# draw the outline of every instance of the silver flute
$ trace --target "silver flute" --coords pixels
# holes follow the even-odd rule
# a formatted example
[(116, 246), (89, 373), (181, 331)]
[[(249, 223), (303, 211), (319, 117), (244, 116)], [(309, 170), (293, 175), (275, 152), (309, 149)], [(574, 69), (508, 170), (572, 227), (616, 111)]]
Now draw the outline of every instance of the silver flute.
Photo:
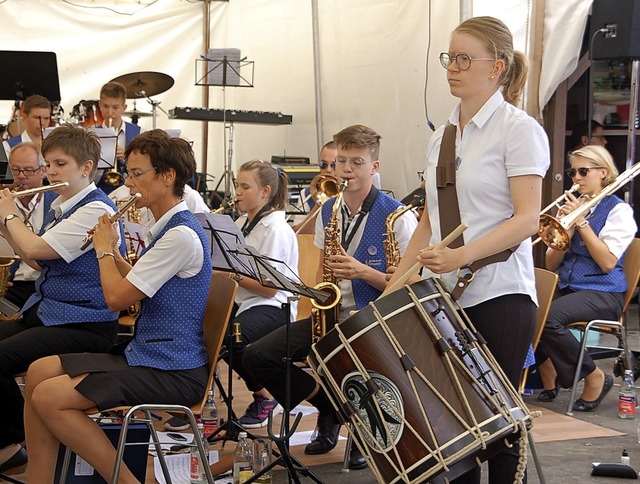
[[(142, 197), (142, 194), (136, 193), (130, 197), (126, 203), (120, 207), (118, 211), (113, 215), (109, 219), (110, 223), (114, 223), (120, 218), (126, 214), (128, 209)], [(97, 226), (97, 224), (90, 230), (89, 230), (80, 247), (80, 250), (84, 250), (91, 244), (93, 239), (93, 235)]]

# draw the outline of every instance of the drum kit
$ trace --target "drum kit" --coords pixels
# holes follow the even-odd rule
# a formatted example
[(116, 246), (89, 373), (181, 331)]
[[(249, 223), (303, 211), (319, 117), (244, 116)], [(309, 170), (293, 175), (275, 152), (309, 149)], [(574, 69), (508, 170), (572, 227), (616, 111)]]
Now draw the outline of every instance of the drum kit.
[(313, 346), (308, 360), (342, 418), (355, 431), (360, 449), (367, 458), (378, 481), (388, 483), (447, 482), (463, 474), (520, 440), (522, 460), (531, 416), (520, 396), (509, 382), (471, 323), (437, 279), (426, 279), (383, 296), (336, 326)]
[[(142, 71), (123, 75), (110, 80), (123, 84), (126, 90), (126, 99), (133, 99), (133, 110), (124, 112), (124, 115), (130, 117), (133, 123), (137, 124), (139, 117), (153, 117), (153, 126), (155, 127), (159, 102), (151, 99), (151, 97), (162, 93), (173, 87), (174, 79), (170, 76), (161, 72)], [(98, 100), (82, 100), (73, 106), (69, 118), (65, 119), (63, 110), (59, 104), (55, 105), (52, 111), (52, 119), (51, 126), (66, 124), (78, 125), (87, 128), (101, 126), (104, 120), (98, 105)], [(22, 119), (24, 115), (19, 108), (15, 108), (10, 121), (6, 127), (5, 134), (10, 137), (19, 135), (25, 128)], [(145, 97), (152, 106), (152, 112), (146, 112), (138, 111), (136, 107), (136, 100)]]

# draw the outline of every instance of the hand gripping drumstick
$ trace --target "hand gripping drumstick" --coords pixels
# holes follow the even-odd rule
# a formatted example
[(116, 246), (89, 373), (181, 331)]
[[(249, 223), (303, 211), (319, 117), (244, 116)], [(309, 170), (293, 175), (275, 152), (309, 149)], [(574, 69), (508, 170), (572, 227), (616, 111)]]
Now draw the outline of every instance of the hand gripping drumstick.
[[(420, 262), (416, 262), (412, 267), (407, 270), (404, 274), (391, 285), (387, 286), (380, 296), (380, 297), (384, 296), (401, 288), (405, 282), (417, 273), (423, 266)], [(433, 246), (430, 250), (440, 250), (447, 246), (463, 233), (468, 227), (466, 223), (462, 223), (457, 227), (439, 243)]]

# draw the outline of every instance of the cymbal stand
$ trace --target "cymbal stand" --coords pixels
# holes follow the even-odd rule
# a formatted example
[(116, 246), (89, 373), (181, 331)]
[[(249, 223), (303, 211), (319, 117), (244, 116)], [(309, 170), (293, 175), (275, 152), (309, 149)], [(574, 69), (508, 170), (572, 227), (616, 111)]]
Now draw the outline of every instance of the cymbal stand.
[(143, 90), (136, 93), (136, 94), (146, 98), (149, 103), (152, 107), (152, 129), (156, 129), (157, 109), (160, 109), (168, 118), (168, 113), (164, 109), (160, 107), (160, 101), (154, 101), (151, 97), (147, 96), (145, 91)]

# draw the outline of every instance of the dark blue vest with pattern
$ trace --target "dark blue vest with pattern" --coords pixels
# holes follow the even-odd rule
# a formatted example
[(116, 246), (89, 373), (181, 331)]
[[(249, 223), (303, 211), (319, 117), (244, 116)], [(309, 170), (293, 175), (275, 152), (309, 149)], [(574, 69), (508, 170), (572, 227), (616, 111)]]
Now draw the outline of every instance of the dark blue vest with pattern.
[(22, 142), (22, 136), (20, 135), (16, 135), (18, 136), (11, 137), (7, 142), (10, 147), (13, 148), (18, 144)]
[[(568, 288), (574, 291), (583, 290), (593, 290), (609, 292), (626, 292), (627, 284), (623, 270), (623, 261), (626, 254), (619, 258), (615, 267), (608, 273), (603, 272), (590, 255), (578, 229), (574, 231), (570, 249), (565, 256), (559, 270), (559, 279), (558, 288), (563, 289)], [(606, 222), (609, 212), (619, 203), (623, 201), (613, 194), (604, 198), (597, 206), (589, 218), (589, 225), (595, 233), (599, 234)]]
[[(100, 273), (95, 251), (91, 248), (70, 263), (61, 258), (50, 260), (38, 261), (42, 268), (41, 273), (35, 284), (36, 291), (25, 304), (20, 313), (39, 303), (37, 314), (45, 326), (49, 326), (73, 323), (100, 322), (116, 321), (119, 313), (109, 310), (105, 301), (100, 280)], [(81, 207), (93, 201), (101, 201), (116, 210), (115, 204), (101, 190), (97, 189), (92, 191), (66, 213), (56, 220), (52, 226), (69, 217)], [(41, 236), (53, 218), (53, 211), (49, 210), (45, 215), (42, 229), (40, 232)], [(125, 240), (121, 222), (120, 223), (121, 240)], [(119, 250), (124, 254), (124, 243)]]
[[(384, 243), (385, 237), (387, 216), (399, 207), (401, 203), (380, 191), (369, 212), (361, 240), (353, 255), (355, 259), (372, 268), (382, 272), (386, 272), (386, 261)], [(356, 306), (358, 311), (380, 296), (381, 292), (361, 279), (356, 279), (351, 281)], [(326, 228), (331, 216), (332, 208), (335, 202), (335, 198), (327, 201), (322, 207), (323, 224)]]
[[(44, 199), (38, 203), (43, 203), (43, 222), (50, 210), (52, 201), (56, 199), (58, 195), (52, 191), (42, 193)], [(10, 279), (13, 280), (14, 276), (20, 265), (20, 260), (16, 260), (10, 267)], [(44, 226), (44, 223), (41, 225)]]
[(198, 274), (189, 278), (181, 278), (175, 275), (164, 284), (153, 297), (142, 299), (140, 314), (136, 321), (134, 337), (124, 352), (130, 366), (144, 366), (168, 370), (193, 369), (207, 364), (208, 358), (204, 342), (203, 323), (212, 271), (209, 244), (201, 224), (190, 211), (182, 211), (173, 215), (166, 225), (151, 244), (143, 251), (142, 256), (171, 228), (183, 225), (194, 230), (202, 243), (204, 255), (203, 266)]

